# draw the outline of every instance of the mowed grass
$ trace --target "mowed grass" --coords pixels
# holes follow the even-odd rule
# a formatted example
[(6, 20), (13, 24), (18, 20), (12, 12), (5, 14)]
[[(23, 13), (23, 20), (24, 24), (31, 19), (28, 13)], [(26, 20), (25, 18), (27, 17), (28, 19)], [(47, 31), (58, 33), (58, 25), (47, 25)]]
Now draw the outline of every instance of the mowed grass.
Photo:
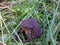
[[(4, 42), (8, 45), (60, 45), (60, 2), (58, 1), (54, 2), (56, 1), (50, 0), (25, 0), (27, 1), (20, 2), (18, 1), (16, 2), (17, 4), (11, 8), (3, 10), (0, 10), (0, 31), (1, 29), (0, 34), (0, 41)], [(18, 31), (23, 20), (30, 18), (31, 17), (37, 19), (39, 21), (40, 25), (43, 29), (44, 31), (42, 36), (38, 39), (33, 39), (33, 41), (32, 42), (28, 42), (24, 44), (22, 41), (23, 36), (21, 34), (20, 37), (17, 33), (17, 31)], [(19, 40), (19, 42), (16, 40), (15, 39), (13, 36), (16, 35), (17, 35), (17, 36)]]

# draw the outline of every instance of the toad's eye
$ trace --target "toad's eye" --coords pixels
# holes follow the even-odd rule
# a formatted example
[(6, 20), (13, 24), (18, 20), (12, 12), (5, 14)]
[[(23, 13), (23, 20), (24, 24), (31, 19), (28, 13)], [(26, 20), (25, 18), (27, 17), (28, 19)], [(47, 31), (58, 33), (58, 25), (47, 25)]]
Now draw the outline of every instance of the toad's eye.
[(29, 28), (31, 30), (35, 30), (33, 28)]
[(26, 28), (27, 30), (27, 27), (23, 27)]
[(23, 27), (27, 30), (29, 30), (29, 28), (27, 27)]

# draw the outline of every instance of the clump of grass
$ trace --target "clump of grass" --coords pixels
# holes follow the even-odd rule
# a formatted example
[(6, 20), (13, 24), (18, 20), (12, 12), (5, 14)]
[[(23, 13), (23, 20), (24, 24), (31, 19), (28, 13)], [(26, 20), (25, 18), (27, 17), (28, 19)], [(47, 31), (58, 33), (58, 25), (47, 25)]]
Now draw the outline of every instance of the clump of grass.
[[(58, 5), (60, 5), (58, 1), (57, 3), (52, 1), (53, 0), (29, 0), (31, 1), (28, 0), (27, 1), (20, 3), (16, 4), (13, 8), (7, 9), (0, 11), (0, 16), (1, 24), (0, 22), (1, 26), (0, 24), (1, 28), (0, 31), (1, 29), (0, 40), (4, 42), (8, 45), (24, 45), (23, 43), (21, 39), (20, 37), (19, 39), (19, 35), (17, 33), (18, 29), (19, 31), (20, 25), (22, 22), (22, 21), (31, 17), (36, 18), (39, 22), (41, 26), (44, 30), (44, 32), (41, 38), (37, 39), (37, 41), (33, 40), (36, 42), (29, 42), (25, 44), (26, 45), (30, 45), (28, 44), (33, 45), (60, 45), (60, 33), (59, 35), (60, 31), (58, 30), (60, 30), (59, 26), (60, 28), (60, 17), (59, 19), (60, 15), (60, 12), (59, 14), (60, 10), (60, 6)], [(13, 36), (16, 35), (17, 35), (17, 36), (19, 40), (19, 42), (17, 42)], [(6, 35), (7, 33), (7, 37)], [(4, 38), (5, 37), (7, 38)]]

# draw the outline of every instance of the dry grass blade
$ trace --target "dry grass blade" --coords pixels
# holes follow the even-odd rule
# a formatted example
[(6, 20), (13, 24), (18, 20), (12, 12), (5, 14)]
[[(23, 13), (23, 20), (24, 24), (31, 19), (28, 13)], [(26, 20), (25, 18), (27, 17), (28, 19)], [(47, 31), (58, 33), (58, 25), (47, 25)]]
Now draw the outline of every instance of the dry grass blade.
[(5, 43), (0, 41), (0, 45), (7, 45)]
[(11, 2), (2, 2), (4, 3), (0, 3), (0, 8), (1, 10), (11, 8), (17, 3)]

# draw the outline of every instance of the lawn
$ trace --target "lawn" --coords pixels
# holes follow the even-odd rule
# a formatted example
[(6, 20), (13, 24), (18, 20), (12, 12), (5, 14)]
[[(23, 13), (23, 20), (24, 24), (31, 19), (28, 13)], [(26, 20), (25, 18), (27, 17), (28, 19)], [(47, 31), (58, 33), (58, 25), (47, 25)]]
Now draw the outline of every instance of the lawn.
[[(12, 4), (16, 4), (11, 7), (9, 8), (0, 9), (0, 40), (1, 42), (0, 43), (3, 42), (7, 45), (60, 45), (60, 0), (55, 1), (57, 0), (21, 0), (23, 1), (20, 0), (16, 1), (18, 0), (12, 1), (14, 0), (11, 1), (9, 1), (14, 3)], [(30, 17), (34, 18), (39, 21), (39, 23), (43, 30), (43, 33), (41, 37), (37, 39), (36, 37), (36, 39), (32, 39), (32, 41), (30, 42), (23, 43), (22, 39), (23, 37), (22, 33), (21, 35), (16, 34), (18, 33), (17, 32), (20, 28), (20, 26), (23, 20), (29, 19)], [(14, 34), (15, 35), (18, 37), (19, 41), (18, 41), (14, 38)]]

